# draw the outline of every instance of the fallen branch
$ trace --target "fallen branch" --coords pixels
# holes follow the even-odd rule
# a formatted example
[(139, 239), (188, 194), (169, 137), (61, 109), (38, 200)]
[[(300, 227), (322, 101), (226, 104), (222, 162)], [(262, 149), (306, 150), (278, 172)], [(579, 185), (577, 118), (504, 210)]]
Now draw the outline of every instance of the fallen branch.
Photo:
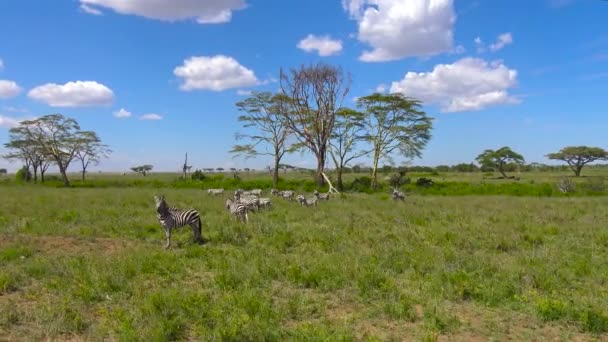
[(334, 193), (340, 194), (340, 192), (334, 188), (328, 177), (326, 176), (324, 172), (321, 172), (322, 175), (325, 180), (328, 184), (329, 185), (329, 189), (328, 192), (331, 193), (333, 192)]

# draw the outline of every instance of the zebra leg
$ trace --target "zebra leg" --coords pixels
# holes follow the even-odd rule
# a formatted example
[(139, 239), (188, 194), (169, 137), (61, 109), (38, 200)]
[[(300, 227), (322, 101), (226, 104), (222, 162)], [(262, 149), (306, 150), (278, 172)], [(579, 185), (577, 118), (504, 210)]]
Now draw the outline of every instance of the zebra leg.
[(169, 249), (171, 245), (171, 230), (170, 228), (166, 228), (165, 231), (166, 238), (166, 242), (165, 249)]
[(194, 242), (197, 243), (201, 243), (203, 242), (202, 235), (202, 227), (200, 219), (195, 222), (191, 223), (191, 225), (193, 233)]

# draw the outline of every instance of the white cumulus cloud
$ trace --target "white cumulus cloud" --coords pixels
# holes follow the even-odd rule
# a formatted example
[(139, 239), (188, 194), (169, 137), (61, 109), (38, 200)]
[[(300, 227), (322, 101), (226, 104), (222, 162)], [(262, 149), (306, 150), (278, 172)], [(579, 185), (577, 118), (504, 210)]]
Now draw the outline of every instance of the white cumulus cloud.
[(520, 102), (508, 93), (508, 89), (517, 85), (517, 71), (509, 68), (500, 61), (488, 62), (482, 59), (474, 58), (464, 58), (452, 64), (440, 64), (435, 66), (433, 71), (420, 73), (408, 72), (403, 79), (392, 83), (391, 92), (399, 92), (419, 99), (425, 102), (439, 104), (442, 112), (474, 111), (501, 104), (511, 104)]
[(497, 41), (489, 46), (490, 51), (494, 52), (499, 50), (503, 48), (503, 47), (512, 43), (513, 39), (511, 33), (502, 33), (504, 34), (500, 34), (497, 38)]
[(7, 80), (0, 80), (0, 99), (5, 99), (14, 97), (20, 94), (22, 89), (16, 82)]
[(3, 116), (5, 115), (0, 115), (0, 127), (2, 127), (11, 128), (16, 126), (19, 124), (20, 120), (11, 117)]
[(456, 18), (454, 11), (453, 0), (342, 0), (342, 5), (358, 23), (358, 32), (357, 37), (359, 41), (369, 44), (373, 48), (362, 53), (360, 60), (367, 62), (376, 62), (391, 61), (414, 56), (430, 56), (451, 50), (453, 43), (453, 28)]
[(259, 81), (252, 70), (248, 69), (240, 64), (232, 57), (220, 55), (214, 56), (197, 56), (186, 59), (182, 65), (175, 68), (174, 73), (176, 76), (182, 78), (183, 82), (180, 87), (183, 91), (189, 91), (199, 89), (217, 91), (221, 91), (232, 88), (245, 87), (251, 86), (259, 84)]
[(48, 83), (34, 88), (28, 92), (28, 96), (33, 99), (47, 104), (52, 107), (80, 107), (102, 105), (107, 105), (113, 103), (114, 95), (111, 89), (104, 85), (94, 81), (76, 81), (63, 84)]
[(103, 13), (98, 9), (90, 6), (86, 4), (82, 3), (80, 6), (80, 8), (83, 12), (94, 15), (99, 16), (103, 15)]
[(316, 51), (319, 56), (329, 56), (337, 54), (342, 51), (342, 41), (340, 40), (333, 39), (328, 35), (318, 36), (310, 34), (297, 44), (297, 47), (307, 52), (312, 52)]
[(118, 118), (127, 118), (132, 116), (132, 113), (123, 108), (120, 109), (120, 110), (113, 112), (114, 116)]
[(140, 120), (148, 120), (153, 121), (157, 120), (161, 120), (164, 118), (160, 115), (151, 113), (149, 114), (145, 114), (141, 116), (140, 115)]
[(232, 11), (243, 9), (247, 6), (244, 0), (80, 0), (81, 6), (88, 6), (87, 12), (93, 14), (101, 8), (106, 8), (111, 9), (120, 14), (135, 15), (157, 20), (172, 21), (185, 20), (195, 18), (198, 23), (205, 24), (212, 24), (229, 22), (232, 17)]
[(237, 95), (244, 96), (249, 96), (253, 93), (252, 92), (251, 90), (246, 90), (240, 89), (236, 91)]

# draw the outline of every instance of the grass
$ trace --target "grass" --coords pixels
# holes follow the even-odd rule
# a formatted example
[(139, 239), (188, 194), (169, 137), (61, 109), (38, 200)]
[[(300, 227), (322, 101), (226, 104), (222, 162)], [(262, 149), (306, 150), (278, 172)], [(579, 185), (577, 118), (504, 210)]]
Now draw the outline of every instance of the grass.
[[(251, 215), (247, 226), (228, 216), (221, 197), (210, 197), (201, 189), (103, 188), (85, 189), (24, 186), (0, 187), (0, 339), (173, 340), (281, 341), (286, 340), (434, 340), (446, 338), (457, 340), (592, 340), (608, 338), (608, 293), (606, 287), (608, 268), (608, 197), (546, 198), (502, 196), (414, 196), (396, 204), (384, 194), (350, 194), (344, 198), (320, 203), (319, 208), (306, 208), (275, 198), (274, 209)], [(162, 191), (170, 205), (197, 208), (203, 215), (203, 236), (210, 241), (204, 246), (193, 245), (189, 228), (176, 233), (173, 250), (163, 251), (164, 236), (156, 219), (152, 194)]]

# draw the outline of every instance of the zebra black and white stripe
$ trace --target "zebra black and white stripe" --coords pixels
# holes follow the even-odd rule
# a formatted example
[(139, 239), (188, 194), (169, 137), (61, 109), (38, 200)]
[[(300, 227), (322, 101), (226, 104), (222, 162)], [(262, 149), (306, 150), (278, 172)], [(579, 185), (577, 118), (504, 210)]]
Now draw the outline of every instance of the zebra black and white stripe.
[(256, 211), (260, 208), (260, 203), (258, 197), (250, 195), (242, 195), (242, 191), (238, 190), (236, 190), (234, 195), (234, 199), (237, 203), (238, 202), (247, 206), (249, 210)]
[(166, 243), (165, 248), (168, 249), (171, 245), (171, 233), (173, 229), (180, 228), (187, 225), (191, 226), (193, 232), (194, 242), (199, 243), (203, 243), (204, 241), (202, 237), (202, 228), (200, 214), (195, 209), (181, 209), (174, 207), (170, 207), (166, 202), (164, 196), (154, 196), (156, 206), (157, 216), (161, 225), (164, 228), (166, 237)]
[(295, 198), (296, 202), (302, 205), (303, 207), (305, 204), (306, 200), (304, 195), (300, 194), (298, 194)]
[(286, 190), (282, 192), (282, 197), (285, 199), (292, 200), (295, 194), (294, 191), (288, 190)]
[(248, 221), (248, 210), (247, 206), (243, 204), (236, 201), (230, 200), (232, 199), (227, 199), (226, 202), (226, 209), (228, 209), (230, 213), (231, 214), (238, 218), (242, 221), (247, 223)]
[(406, 194), (404, 192), (398, 191), (398, 190), (394, 188), (393, 191), (392, 196), (393, 200), (405, 200)]
[(322, 200), (329, 200), (330, 194), (328, 193), (319, 193), (316, 189), (314, 192), (314, 195), (317, 199)]
[(270, 208), (272, 207), (270, 198), (259, 198), (259, 206), (265, 208)]

